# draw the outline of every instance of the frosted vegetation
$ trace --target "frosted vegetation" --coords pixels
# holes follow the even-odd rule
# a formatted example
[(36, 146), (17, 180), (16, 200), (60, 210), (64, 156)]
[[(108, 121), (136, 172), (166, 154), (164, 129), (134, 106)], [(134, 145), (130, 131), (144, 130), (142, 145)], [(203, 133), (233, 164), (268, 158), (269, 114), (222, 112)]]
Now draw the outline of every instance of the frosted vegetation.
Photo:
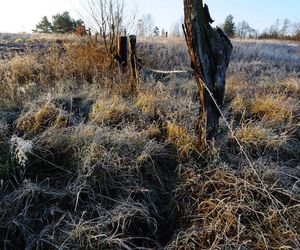
[[(198, 116), (198, 103), (195, 99), (196, 84), (192, 73), (178, 74), (164, 74), (152, 73), (148, 68), (162, 70), (185, 69), (190, 70), (190, 63), (184, 40), (180, 38), (140, 39), (138, 46), (138, 56), (143, 67), (138, 70), (140, 79), (137, 96), (132, 94), (128, 83), (130, 75), (121, 72), (104, 46), (87, 39), (73, 36), (37, 35), (26, 37), (1, 35), (0, 62), (0, 249), (284, 249), (299, 249), (300, 187), (299, 183), (300, 141), (299, 119), (300, 103), (300, 46), (289, 42), (234, 40), (234, 52), (227, 79), (224, 114), (234, 134), (231, 133), (226, 123), (222, 122), (216, 140), (208, 144), (206, 152), (197, 152), (196, 147), (196, 127)], [(248, 158), (241, 154), (241, 145)]]

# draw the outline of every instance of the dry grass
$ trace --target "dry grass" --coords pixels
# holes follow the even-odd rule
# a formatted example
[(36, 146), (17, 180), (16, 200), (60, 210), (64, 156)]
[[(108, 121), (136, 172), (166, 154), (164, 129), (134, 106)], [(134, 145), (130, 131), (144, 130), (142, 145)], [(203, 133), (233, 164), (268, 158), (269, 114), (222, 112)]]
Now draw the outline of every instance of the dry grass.
[(57, 108), (51, 103), (45, 104), (37, 110), (33, 110), (29, 111), (19, 118), (17, 121), (16, 127), (18, 131), (24, 134), (35, 134), (41, 132), (49, 127), (56, 128), (67, 127), (69, 120), (69, 116), (64, 111)]
[(10, 61), (9, 66), (11, 73), (11, 77), (17, 81), (17, 83), (21, 84), (32, 81), (36, 81), (40, 70), (41, 70), (36, 58), (33, 56), (26, 55), (28, 56), (22, 57), (18, 56), (14, 58)]
[(235, 116), (242, 116), (246, 115), (249, 117), (255, 117), (261, 120), (267, 121), (274, 126), (276, 124), (289, 124), (293, 121), (295, 112), (299, 105), (296, 101), (289, 97), (283, 94), (271, 94), (255, 94), (254, 96), (240, 95), (240, 94), (232, 101), (231, 106), (232, 111)]
[(111, 63), (113, 63), (113, 59), (107, 53), (104, 47), (99, 46), (95, 45), (88, 45), (82, 44), (84, 45), (78, 45), (72, 46), (67, 50), (67, 54), (65, 60), (69, 62), (66, 66), (65, 70), (75, 78), (84, 79), (88, 81), (92, 82), (94, 76), (99, 77), (95, 80), (99, 79), (103, 73), (109, 71), (111, 67)]
[[(251, 148), (257, 149), (261, 149), (262, 152), (267, 149), (270, 149), (277, 150), (282, 147), (286, 144), (289, 138), (287, 134), (276, 134), (276, 132), (269, 128), (265, 127), (264, 127), (262, 123), (249, 122), (246, 124), (242, 124), (242, 126), (238, 128), (234, 135), (238, 138), (237, 139), (242, 143), (242, 145), (246, 146), (249, 151), (251, 151)], [(232, 137), (231, 140), (235, 140)]]
[(190, 153), (196, 150), (196, 141), (195, 137), (189, 134), (184, 128), (177, 125), (171, 122), (167, 122), (166, 129), (167, 138), (168, 140), (176, 145), (177, 149), (182, 157), (189, 157)]
[(250, 111), (251, 115), (257, 116), (262, 119), (263, 117), (274, 124), (279, 123), (290, 123), (293, 117), (293, 113), (295, 105), (294, 106), (291, 100), (291, 99), (284, 95), (270, 95), (258, 96), (254, 99), (250, 108)]
[(140, 93), (138, 97), (135, 104), (136, 107), (145, 113), (147, 113), (151, 115), (155, 115), (160, 107), (161, 107), (161, 99), (157, 96), (156, 96), (151, 93)]
[[(104, 51), (102, 45), (72, 36), (39, 36), (30, 36), (28, 43), (40, 45), (39, 50), (26, 52), (0, 61), (0, 119), (0, 248), (7, 249), (245, 249), (296, 249), (300, 247), (299, 203), (299, 160), (300, 147), (299, 126), (299, 84), (296, 52), (286, 44), (234, 42), (235, 50), (228, 74), (225, 114), (230, 122), (235, 135), (230, 134), (227, 127), (222, 127), (216, 140), (209, 143), (207, 151), (200, 154), (195, 150), (198, 113), (198, 103), (193, 100), (196, 83), (191, 75), (152, 75), (146, 70), (141, 69), (137, 96), (130, 93), (129, 74), (124, 74), (116, 67), (113, 58)], [(164, 70), (190, 67), (189, 57), (183, 40), (156, 39), (140, 42), (138, 51), (143, 64), (151, 68)], [(281, 55), (282, 50), (290, 55)]]
[(123, 121), (130, 121), (134, 120), (137, 109), (136, 111), (133, 106), (121, 97), (117, 96), (112, 96), (114, 97), (108, 98), (103, 97), (98, 100), (93, 107), (91, 115), (91, 119), (94, 123), (99, 124), (116, 125), (122, 122)]
[(294, 219), (299, 215), (299, 208), (295, 199), (287, 192), (281, 189), (275, 184), (278, 178), (275, 173), (268, 172), (268, 177), (263, 177), (271, 182), (265, 181), (261, 184), (252, 171), (246, 167), (240, 174), (226, 166), (219, 166), (203, 172), (192, 168), (187, 168), (183, 174), (181, 184), (176, 191), (176, 196), (177, 206), (182, 206), (182, 210), (184, 214), (183, 219), (189, 226), (186, 230), (180, 231), (171, 243), (169, 249), (266, 249), (282, 249), (297, 248), (299, 245), (299, 221)]

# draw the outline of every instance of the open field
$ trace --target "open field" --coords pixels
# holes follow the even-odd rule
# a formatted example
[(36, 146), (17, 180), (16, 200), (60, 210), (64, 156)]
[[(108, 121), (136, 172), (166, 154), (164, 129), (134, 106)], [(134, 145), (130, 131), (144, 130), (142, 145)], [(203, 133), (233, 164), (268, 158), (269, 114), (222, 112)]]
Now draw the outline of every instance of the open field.
[(130, 94), (129, 74), (120, 72), (114, 61), (101, 44), (71, 36), (15, 36), (6, 34), (0, 36), (0, 249), (300, 249), (300, 46), (290, 42), (233, 40), (234, 50), (227, 77), (224, 116), (227, 122), (222, 121), (217, 139), (209, 144), (206, 152), (196, 152), (196, 127), (198, 116), (198, 102), (193, 99), (197, 87), (192, 73), (178, 74), (151, 73), (151, 69), (165, 70), (190, 69), (190, 59), (183, 39), (141, 39), (138, 44), (138, 55), (144, 68), (139, 71), (138, 95)]

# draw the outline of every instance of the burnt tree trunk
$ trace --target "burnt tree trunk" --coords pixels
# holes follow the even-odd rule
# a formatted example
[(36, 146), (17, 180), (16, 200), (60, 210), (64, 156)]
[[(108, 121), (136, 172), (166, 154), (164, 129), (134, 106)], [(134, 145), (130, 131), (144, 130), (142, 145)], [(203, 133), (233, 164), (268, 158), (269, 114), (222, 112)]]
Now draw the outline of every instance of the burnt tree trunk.
[(118, 42), (118, 61), (122, 69), (125, 71), (128, 64), (128, 40), (127, 36), (120, 36)]
[[(218, 130), (219, 124), (220, 113), (209, 92), (211, 93), (220, 109), (223, 104), (226, 72), (228, 67), (233, 47), (230, 41), (224, 32), (219, 28), (212, 28), (210, 24), (214, 21), (211, 19), (207, 5), (203, 6), (203, 0), (184, 0), (184, 7), (185, 21), (184, 28), (186, 40), (191, 60), (191, 63), (194, 70), (198, 86), (198, 97), (200, 104), (200, 115), (197, 129), (199, 136), (198, 150), (203, 151), (207, 140), (214, 138)], [(205, 87), (206, 85), (209, 90), (208, 92)]]
[(130, 43), (130, 61), (131, 79), (131, 89), (133, 93), (137, 93), (138, 77), (136, 63), (136, 48), (137, 38), (135, 35), (131, 35), (130, 37), (129, 35)]

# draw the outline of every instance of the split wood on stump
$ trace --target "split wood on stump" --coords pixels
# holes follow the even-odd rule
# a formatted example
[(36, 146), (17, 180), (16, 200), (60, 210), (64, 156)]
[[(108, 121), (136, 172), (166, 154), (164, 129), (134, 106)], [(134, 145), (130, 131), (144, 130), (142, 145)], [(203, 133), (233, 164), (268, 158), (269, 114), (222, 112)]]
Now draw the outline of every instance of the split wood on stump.
[(218, 130), (219, 124), (220, 113), (208, 91), (206, 90), (205, 85), (209, 88), (220, 109), (223, 103), (225, 88), (225, 82), (226, 72), (230, 61), (230, 57), (233, 49), (231, 42), (223, 31), (219, 28), (212, 28), (210, 24), (214, 21), (211, 19), (207, 5), (203, 6), (203, 0), (184, 0), (184, 10), (185, 20), (184, 28), (186, 40), (191, 60), (191, 63), (194, 70), (198, 86), (198, 97), (200, 104), (200, 115), (197, 129), (199, 138), (198, 139), (198, 150), (202, 152), (205, 148), (206, 141), (214, 138)]

